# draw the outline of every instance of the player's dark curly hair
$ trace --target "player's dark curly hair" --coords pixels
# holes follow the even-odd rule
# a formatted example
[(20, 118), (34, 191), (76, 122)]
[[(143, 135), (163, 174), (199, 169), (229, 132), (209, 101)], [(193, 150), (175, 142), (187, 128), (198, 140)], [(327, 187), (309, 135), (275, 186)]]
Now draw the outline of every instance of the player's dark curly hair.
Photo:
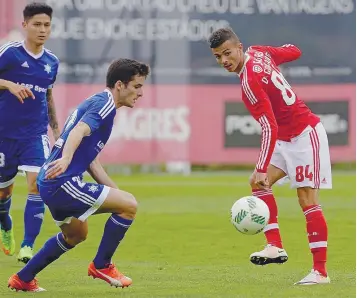
[(132, 59), (122, 59), (124, 58), (113, 61), (109, 67), (106, 78), (106, 86), (112, 89), (117, 81), (122, 81), (126, 85), (131, 81), (132, 81), (134, 76), (137, 75), (146, 77), (150, 74), (150, 69), (148, 65), (137, 61)]
[(43, 3), (34, 2), (27, 5), (26, 6), (23, 11), (23, 14), (24, 20), (27, 20), (31, 18), (35, 15), (40, 14), (45, 14), (49, 16), (52, 20), (52, 15), (53, 11), (52, 7), (44, 3)]
[(229, 40), (233, 40), (239, 43), (240, 42), (238, 37), (230, 27), (225, 27), (227, 28), (221, 28), (215, 31), (209, 36), (208, 41), (210, 48), (216, 48), (223, 44), (225, 41)]

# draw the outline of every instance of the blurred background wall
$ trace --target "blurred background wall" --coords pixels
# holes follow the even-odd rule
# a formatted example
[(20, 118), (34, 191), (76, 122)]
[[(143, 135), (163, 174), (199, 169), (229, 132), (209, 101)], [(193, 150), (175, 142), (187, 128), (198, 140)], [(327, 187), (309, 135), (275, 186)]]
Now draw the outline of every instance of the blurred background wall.
[[(290, 43), (297, 45), (304, 53), (299, 60), (282, 66), (283, 72), (297, 93), (322, 120), (329, 135), (333, 163), (354, 163), (356, 158), (356, 95), (356, 33), (355, 0), (314, 1), (306, 0), (46, 0), (54, 9), (52, 36), (46, 46), (58, 56), (61, 63), (54, 91), (59, 120), (62, 125), (67, 116), (82, 100), (105, 87), (105, 73), (110, 62), (119, 57), (135, 58), (151, 64), (152, 72), (144, 89), (144, 96), (134, 109), (119, 109), (111, 140), (101, 155), (102, 162), (107, 165), (138, 164), (144, 165), (161, 164), (189, 167), (193, 165), (239, 165), (254, 164), (258, 155), (260, 143), (260, 128), (245, 108), (241, 100), (241, 88), (238, 78), (217, 66), (205, 39), (214, 30), (224, 26), (230, 26), (235, 30), (245, 47), (256, 44), (280, 45)], [(20, 0), (0, 0), (0, 44), (13, 40), (23, 40), (21, 27), (23, 6), (32, 1)]]

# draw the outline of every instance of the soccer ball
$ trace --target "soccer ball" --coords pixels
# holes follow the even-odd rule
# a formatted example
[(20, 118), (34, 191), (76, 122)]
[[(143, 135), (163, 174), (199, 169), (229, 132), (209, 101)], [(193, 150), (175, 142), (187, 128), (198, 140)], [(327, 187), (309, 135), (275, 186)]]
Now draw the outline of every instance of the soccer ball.
[(247, 235), (253, 235), (257, 234), (262, 231), (267, 224), (269, 220), (270, 214), (269, 209), (265, 202), (258, 198), (254, 196), (246, 196), (236, 201), (233, 205), (231, 209), (231, 221), (235, 228), (240, 232)]

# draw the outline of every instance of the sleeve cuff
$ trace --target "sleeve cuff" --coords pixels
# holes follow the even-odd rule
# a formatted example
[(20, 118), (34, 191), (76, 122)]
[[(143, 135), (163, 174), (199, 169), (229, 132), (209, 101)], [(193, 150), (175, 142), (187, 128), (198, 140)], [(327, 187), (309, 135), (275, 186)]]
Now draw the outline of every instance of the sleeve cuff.
[(260, 169), (256, 168), (256, 171), (260, 173), (267, 173), (267, 172), (266, 168), (264, 171), (264, 169)]

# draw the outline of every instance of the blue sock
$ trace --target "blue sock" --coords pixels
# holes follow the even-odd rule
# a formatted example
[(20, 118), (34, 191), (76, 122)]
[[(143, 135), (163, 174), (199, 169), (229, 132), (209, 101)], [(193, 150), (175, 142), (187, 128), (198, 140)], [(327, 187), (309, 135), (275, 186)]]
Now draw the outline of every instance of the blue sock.
[(12, 226), (12, 222), (9, 212), (11, 205), (11, 195), (10, 197), (3, 200), (0, 200), (0, 223), (1, 229), (7, 231), (11, 230)]
[(39, 235), (44, 217), (45, 207), (43, 202), (39, 194), (35, 195), (36, 194), (29, 194), (26, 205), (24, 215), (24, 239), (20, 247), (28, 246), (32, 248), (34, 244), (36, 237)]
[(102, 238), (97, 254), (94, 259), (94, 264), (97, 269), (101, 269), (107, 267), (111, 263), (111, 259), (115, 252), (119, 244), (124, 237), (125, 234), (134, 220), (125, 219), (116, 214), (112, 214), (112, 216), (107, 220)]
[(37, 274), (50, 264), (59, 258), (63, 254), (74, 247), (65, 242), (64, 238), (62, 233), (58, 233), (57, 235), (49, 239), (44, 245), (25, 266), (22, 270), (18, 272), (18, 275), (23, 282), (28, 282), (34, 279)]

